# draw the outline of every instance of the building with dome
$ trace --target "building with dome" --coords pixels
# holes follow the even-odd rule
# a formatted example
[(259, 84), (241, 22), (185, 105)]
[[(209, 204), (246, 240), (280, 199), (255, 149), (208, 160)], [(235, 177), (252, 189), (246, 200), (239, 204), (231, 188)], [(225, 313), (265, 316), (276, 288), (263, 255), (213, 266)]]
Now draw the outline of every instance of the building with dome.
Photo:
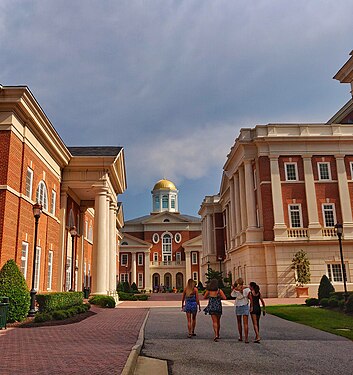
[(166, 179), (160, 179), (154, 186), (152, 192), (152, 212), (148, 215), (126, 221), (123, 229), (120, 250), (120, 261), (119, 272), (120, 282), (128, 281), (131, 285), (134, 281), (140, 290), (148, 290), (180, 289), (184, 287), (189, 278), (193, 278), (196, 282), (200, 281), (204, 282), (205, 275), (201, 273), (200, 266), (202, 255), (201, 224), (200, 218), (179, 213), (178, 190), (173, 182)]

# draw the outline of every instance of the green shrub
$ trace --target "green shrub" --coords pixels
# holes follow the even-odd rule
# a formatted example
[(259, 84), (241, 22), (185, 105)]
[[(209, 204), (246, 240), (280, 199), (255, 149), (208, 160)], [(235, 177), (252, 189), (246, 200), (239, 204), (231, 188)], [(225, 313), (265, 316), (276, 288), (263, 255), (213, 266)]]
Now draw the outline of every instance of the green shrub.
[(318, 290), (318, 298), (321, 302), (321, 299), (326, 298), (330, 298), (330, 294), (333, 292), (335, 292), (335, 290), (333, 286), (326, 275), (323, 275), (320, 281), (320, 284)]
[(205, 288), (202, 282), (200, 281), (199, 280), (197, 287), (198, 290), (204, 290)]
[(320, 301), (320, 305), (323, 307), (327, 307), (329, 303), (329, 299), (327, 298), (322, 298)]
[(345, 301), (343, 298), (342, 300), (338, 300), (338, 306), (342, 311), (344, 309), (345, 305)]
[[(124, 301), (137, 301), (137, 296), (134, 295), (129, 293), (122, 292), (118, 292), (119, 298), (119, 300)], [(142, 297), (145, 295), (142, 295), (138, 297)]]
[(134, 293), (139, 293), (138, 287), (137, 286), (135, 282), (134, 281), (131, 285), (131, 292)]
[(64, 310), (77, 305), (82, 305), (83, 301), (83, 292), (57, 292), (55, 293), (39, 294), (35, 297), (39, 306), (39, 312), (47, 312), (60, 310)]
[(131, 289), (129, 284), (126, 280), (125, 282), (123, 282), (121, 287), (121, 291), (127, 293), (131, 293)]
[[(339, 300), (344, 300), (344, 292), (331, 292), (330, 295), (330, 297), (334, 297)], [(349, 293), (348, 291), (348, 297), (351, 294), (353, 293)]]
[(113, 297), (106, 295), (94, 295), (89, 299), (89, 303), (92, 304), (97, 305), (101, 307), (114, 308), (115, 306), (115, 301)]
[(348, 298), (346, 305), (346, 312), (351, 313), (353, 312), (353, 294), (351, 294)]
[(309, 298), (305, 300), (306, 305), (309, 306), (318, 306), (319, 304), (319, 300), (316, 298)]
[(29, 311), (30, 305), (30, 294), (25, 280), (15, 261), (11, 259), (6, 262), (0, 271), (0, 296), (5, 296), (9, 298), (9, 306), (7, 318), (7, 322), (23, 321), (27, 316)]
[(228, 300), (229, 299), (235, 299), (235, 298), (231, 296), (231, 287), (223, 287), (222, 289)]
[(134, 296), (138, 299), (137, 300), (141, 301), (145, 301), (148, 300), (149, 296), (144, 294), (140, 295), (138, 295)]
[(34, 319), (34, 322), (38, 323), (52, 320), (53, 318), (52, 314), (50, 313), (37, 313)]
[(338, 300), (336, 298), (332, 297), (330, 297), (328, 301), (328, 306), (331, 307), (338, 307)]
[(65, 310), (56, 310), (58, 311), (54, 311), (52, 314), (54, 320), (64, 320), (68, 318), (70, 314)]

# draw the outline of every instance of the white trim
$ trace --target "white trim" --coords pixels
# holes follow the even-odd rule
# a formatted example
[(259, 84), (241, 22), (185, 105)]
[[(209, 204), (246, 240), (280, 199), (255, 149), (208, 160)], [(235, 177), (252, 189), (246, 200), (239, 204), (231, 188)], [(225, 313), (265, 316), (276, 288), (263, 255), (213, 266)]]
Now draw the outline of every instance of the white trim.
[[(330, 162), (319, 162), (317, 163), (318, 173), (318, 180), (321, 181), (331, 181), (332, 179), (331, 173)], [(327, 165), (328, 167), (328, 175), (329, 177), (330, 178), (326, 179), (321, 178), (320, 167), (320, 165)]]
[[(285, 176), (285, 180), (288, 182), (295, 181), (299, 181), (298, 174), (297, 162), (284, 162)], [(289, 181), (288, 176), (287, 165), (294, 165), (295, 171), (295, 179), (290, 179)]]
[[(137, 287), (139, 288), (143, 288), (143, 273), (138, 273), (138, 283)], [(141, 276), (141, 281), (140, 279)]]
[(52, 190), (51, 201), (51, 205), (50, 210), (51, 214), (55, 215), (56, 207), (56, 192), (53, 188)]
[(322, 207), (323, 223), (325, 228), (332, 228), (332, 226), (328, 227), (326, 226), (325, 213), (324, 209), (324, 205), (331, 205), (332, 207), (334, 223), (336, 223), (337, 222), (336, 217), (335, 204), (333, 203), (322, 203)]
[[(288, 213), (290, 228), (303, 228), (302, 210), (301, 204), (299, 203), (291, 203), (293, 204), (288, 204)], [(300, 226), (298, 227), (294, 227), (292, 222), (291, 211), (291, 207), (293, 206), (298, 206), (299, 208), (299, 216)]]
[(40, 280), (40, 272), (41, 254), (41, 247), (37, 246), (36, 249), (36, 253), (35, 268), (34, 287), (35, 288), (37, 292), (39, 290)]
[[(26, 182), (26, 196), (31, 199), (32, 199), (33, 189), (33, 178), (34, 174), (32, 169), (29, 167), (27, 167)], [(29, 193), (27, 196), (27, 178), (28, 174), (30, 175), (30, 180)]]
[(40, 203), (42, 206), (43, 210), (47, 211), (48, 213), (48, 197), (47, 188), (45, 183), (42, 179), (38, 184), (36, 192), (36, 202)]
[(51, 250), (49, 250), (48, 255), (48, 273), (47, 286), (47, 290), (51, 290), (52, 288), (52, 282), (53, 264), (53, 251)]
[(152, 240), (154, 244), (157, 244), (160, 240), (160, 238), (158, 233), (154, 233), (152, 237)]
[(196, 252), (192, 252), (191, 255), (192, 261), (192, 265), (197, 265), (198, 263), (198, 253)]
[(180, 233), (179, 232), (175, 234), (174, 237), (174, 241), (179, 244), (182, 240), (182, 237)]
[[(127, 266), (128, 264), (128, 254), (121, 254), (121, 258), (120, 263), (121, 266)], [(126, 256), (126, 262), (123, 261)]]
[(350, 165), (350, 169), (351, 179), (349, 180), (353, 180), (353, 163), (351, 160)]
[[(332, 284), (343, 284), (343, 272), (341, 262), (335, 262), (329, 261), (327, 262), (326, 263), (326, 276), (328, 277)], [(332, 265), (338, 265), (340, 270), (340, 274), (342, 278), (342, 281), (335, 281), (333, 277), (333, 274)], [(347, 282), (349, 282), (349, 275), (348, 266), (348, 262), (344, 262), (346, 273)], [(329, 267), (330, 265), (330, 269), (329, 271)]]
[[(25, 279), (27, 278), (28, 257), (28, 246), (29, 246), (28, 242), (24, 241), (22, 241), (21, 254), (21, 272), (22, 272)], [(25, 257), (23, 258), (22, 252), (25, 251)], [(22, 263), (24, 260), (24, 264), (22, 268)]]
[[(143, 266), (143, 262), (144, 254), (142, 253), (138, 253), (138, 260), (137, 265), (139, 266)], [(141, 259), (141, 263), (140, 261)]]

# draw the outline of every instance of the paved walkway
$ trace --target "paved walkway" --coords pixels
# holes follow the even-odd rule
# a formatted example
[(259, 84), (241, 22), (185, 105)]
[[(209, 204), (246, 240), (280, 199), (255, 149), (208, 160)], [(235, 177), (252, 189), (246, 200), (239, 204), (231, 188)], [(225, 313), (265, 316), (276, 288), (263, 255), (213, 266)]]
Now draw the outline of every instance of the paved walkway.
[(70, 374), (74, 375), (87, 374), (91, 375), (100, 374), (120, 374), (123, 368), (132, 348), (135, 344), (142, 324), (147, 313), (148, 309), (100, 309), (93, 306), (91, 310), (98, 313), (78, 323), (58, 326), (29, 328), (11, 328), (0, 331), (0, 375), (32, 374), (41, 375), (63, 375)]
[[(353, 343), (346, 339), (269, 315), (261, 318), (261, 334), (263, 341), (259, 344), (238, 342), (233, 308), (225, 306), (221, 324), (221, 341), (213, 342), (213, 332), (210, 318), (202, 313), (198, 315), (196, 337), (191, 339), (186, 338), (187, 331), (185, 314), (174, 308), (167, 308), (151, 309), (145, 332), (145, 343), (142, 355), (167, 360), (170, 368), (170, 373), (174, 375), (187, 375), (213, 374), (217, 375), (242, 374), (260, 375), (295, 374), (353, 374)], [(252, 325), (249, 338), (253, 339)]]

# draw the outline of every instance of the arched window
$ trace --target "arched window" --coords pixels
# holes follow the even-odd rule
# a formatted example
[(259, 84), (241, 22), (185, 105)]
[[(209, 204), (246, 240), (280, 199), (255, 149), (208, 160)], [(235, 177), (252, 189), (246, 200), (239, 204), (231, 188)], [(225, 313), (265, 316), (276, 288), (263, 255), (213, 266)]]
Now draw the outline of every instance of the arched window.
[(36, 193), (36, 201), (41, 204), (44, 210), (48, 210), (48, 200), (47, 189), (45, 184), (44, 181), (40, 181)]
[(128, 242), (125, 241), (120, 244), (122, 245), (128, 245)]
[(169, 203), (168, 195), (163, 195), (162, 198), (162, 206), (163, 210), (164, 208), (168, 208), (168, 201)]
[(172, 238), (170, 234), (167, 233), (163, 235), (162, 242), (162, 251), (163, 261), (165, 264), (169, 264), (167, 263), (171, 262), (172, 248)]

